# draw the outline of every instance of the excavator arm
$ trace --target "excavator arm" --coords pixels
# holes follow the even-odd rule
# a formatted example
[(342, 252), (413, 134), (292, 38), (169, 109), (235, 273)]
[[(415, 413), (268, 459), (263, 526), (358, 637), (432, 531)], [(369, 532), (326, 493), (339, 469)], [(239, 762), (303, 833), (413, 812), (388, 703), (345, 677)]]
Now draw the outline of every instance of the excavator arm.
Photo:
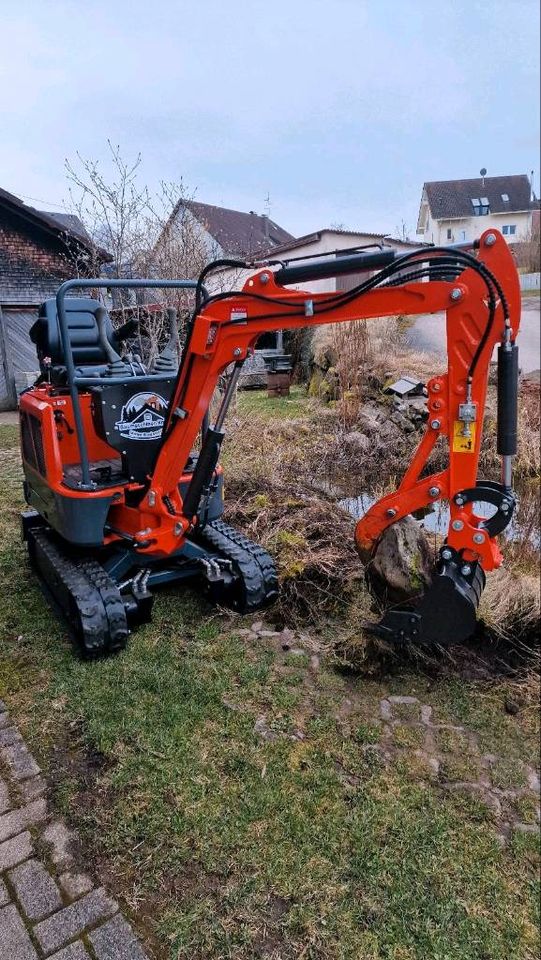
[[(163, 437), (148, 484), (137, 506), (120, 505), (114, 525), (132, 532), (141, 549), (170, 555), (194, 529), (201, 498), (205, 496), (218, 460), (226, 411), (241, 367), (262, 333), (386, 316), (412, 316), (440, 311), (446, 312), (448, 372), (428, 381), (428, 420), (421, 441), (397, 489), (374, 504), (356, 526), (355, 539), (362, 557), (369, 557), (386, 527), (418, 509), (443, 499), (450, 502), (449, 528), (431, 586), (416, 608), (390, 610), (375, 631), (393, 641), (459, 639), (471, 634), (485, 573), (499, 566), (503, 560), (496, 539), (511, 519), (515, 503), (511, 485), (511, 460), (516, 451), (516, 411), (518, 368), (516, 340), (520, 319), (520, 289), (515, 264), (506, 242), (496, 230), (484, 232), (475, 248), (423, 248), (401, 257), (391, 250), (353, 253), (349, 256), (259, 269), (247, 279), (241, 291), (207, 297), (199, 303), (172, 396)], [(498, 483), (477, 479), (489, 366), (496, 344), (499, 354), (498, 451), (502, 457), (502, 481)], [(219, 377), (228, 369), (232, 371), (216, 423), (207, 430), (198, 465), (183, 500), (179, 492), (179, 477), (202, 424)], [(345, 293), (314, 292), (290, 286), (337, 275), (375, 270), (379, 272)], [(448, 447), (447, 469), (426, 476), (426, 463), (437, 441), (444, 437)], [(495, 510), (489, 520), (476, 513), (476, 503), (490, 503)]]

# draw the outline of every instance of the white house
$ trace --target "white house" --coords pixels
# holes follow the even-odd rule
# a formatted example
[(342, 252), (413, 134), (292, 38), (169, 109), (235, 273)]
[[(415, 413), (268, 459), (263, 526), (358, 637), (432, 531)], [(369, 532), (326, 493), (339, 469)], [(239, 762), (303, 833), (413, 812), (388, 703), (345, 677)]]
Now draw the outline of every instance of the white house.
[[(365, 248), (367, 252), (383, 247), (405, 252), (421, 247), (422, 243), (394, 238), (387, 234), (331, 228), (324, 228), (315, 232), (273, 247), (266, 254), (270, 260), (301, 263), (306, 259), (322, 255), (339, 258), (349, 252), (353, 253), (360, 248)], [(291, 285), (295, 288), (308, 288), (315, 292), (332, 292), (349, 290), (371, 274), (365, 272), (361, 274), (349, 275)]]
[(503, 234), (509, 244), (521, 243), (530, 239), (532, 231), (532, 218), (539, 209), (539, 202), (533, 193), (529, 178), (526, 174), (495, 177), (480, 177), (472, 179), (424, 182), (417, 228), (417, 232), (426, 243), (444, 245), (476, 240), (487, 228), (496, 228)]

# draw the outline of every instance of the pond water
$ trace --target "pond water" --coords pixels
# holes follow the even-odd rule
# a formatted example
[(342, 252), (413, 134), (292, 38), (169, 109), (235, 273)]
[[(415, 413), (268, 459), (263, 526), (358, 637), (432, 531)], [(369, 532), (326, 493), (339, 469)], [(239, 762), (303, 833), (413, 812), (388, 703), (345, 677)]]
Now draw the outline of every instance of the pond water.
[[(537, 295), (523, 298), (522, 305), (521, 327), (518, 338), (520, 367), (523, 373), (529, 373), (541, 367), (540, 353), (541, 346), (540, 299)], [(418, 315), (408, 327), (406, 334), (406, 340), (412, 348), (444, 355), (446, 351), (446, 340), (445, 317), (444, 313)]]
[[(524, 485), (518, 494), (518, 506), (511, 522), (504, 532), (503, 537), (510, 540), (521, 541), (526, 535), (534, 548), (539, 551), (541, 547), (541, 537), (538, 525), (533, 529), (525, 530), (521, 515), (521, 502), (527, 503), (538, 499), (538, 491), (529, 485)], [(448, 529), (450, 513), (447, 501), (439, 501), (418, 511), (413, 515), (427, 533), (446, 535)], [(361, 519), (376, 501), (374, 497), (366, 493), (360, 495), (339, 500), (339, 505), (357, 520)], [(489, 504), (478, 502), (474, 507), (476, 515), (487, 519), (495, 513), (495, 508)], [(524, 515), (530, 512), (525, 510)]]

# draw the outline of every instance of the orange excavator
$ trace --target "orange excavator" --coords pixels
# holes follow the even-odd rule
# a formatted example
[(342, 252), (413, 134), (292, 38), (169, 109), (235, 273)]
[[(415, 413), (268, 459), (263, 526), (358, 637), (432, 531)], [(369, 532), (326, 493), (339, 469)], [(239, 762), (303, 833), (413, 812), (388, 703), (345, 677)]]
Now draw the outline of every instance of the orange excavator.
[[(255, 264), (221, 259), (207, 266), (197, 281), (70, 279), (42, 307), (31, 332), (40, 363), (40, 378), (20, 399), (20, 417), (25, 499), (29, 508), (22, 515), (22, 526), (31, 561), (52, 604), (61, 612), (82, 655), (96, 657), (124, 648), (131, 628), (151, 616), (153, 586), (179, 581), (197, 582), (212, 600), (245, 614), (273, 603), (279, 589), (275, 566), (269, 554), (223, 521), (223, 472), (219, 460), (226, 414), (243, 364), (262, 333), (386, 316), (446, 312), (448, 370), (427, 383), (428, 420), (418, 448), (397, 490), (375, 503), (357, 524), (354, 538), (366, 558), (389, 525), (439, 499), (450, 503), (449, 529), (437, 560), (431, 585), (412, 604), (390, 608), (371, 631), (393, 644), (447, 645), (474, 635), (477, 609), (486, 574), (503, 562), (496, 538), (510, 522), (516, 503), (512, 488), (512, 460), (517, 444), (518, 334), (520, 315), (520, 288), (514, 261), (503, 237), (491, 228), (475, 244), (415, 249), (404, 255), (390, 249), (358, 249), (341, 256)], [(92, 290), (116, 287), (193, 288), (195, 302), (180, 363), (176, 356), (175, 314), (170, 312), (171, 338), (150, 369), (121, 345), (134, 333), (132, 321), (116, 331), (102, 303), (91, 296), (67, 296), (73, 289)], [(501, 483), (477, 478), (490, 359), (498, 345), (498, 451), (502, 458)], [(204, 285), (212, 273), (231, 266), (252, 271), (241, 290), (210, 295)], [(305, 284), (354, 273), (356, 285), (344, 292), (310, 292)], [(448, 445), (447, 469), (428, 475), (426, 464), (437, 440), (444, 437)], [(208, 410), (218, 379), (226, 378), (216, 422), (208, 423)], [(203, 436), (198, 454), (194, 451), (199, 433)]]

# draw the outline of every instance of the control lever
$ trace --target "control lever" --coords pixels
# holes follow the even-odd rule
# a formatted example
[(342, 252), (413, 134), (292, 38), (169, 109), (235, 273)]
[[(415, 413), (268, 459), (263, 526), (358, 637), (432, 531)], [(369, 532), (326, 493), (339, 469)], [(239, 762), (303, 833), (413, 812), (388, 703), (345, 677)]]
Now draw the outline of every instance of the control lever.
[(167, 315), (169, 330), (169, 338), (166, 344), (154, 362), (152, 370), (153, 373), (176, 373), (178, 366), (178, 342), (177, 319), (177, 310), (174, 308), (167, 308)]
[(104, 377), (131, 376), (133, 375), (131, 368), (125, 363), (109, 341), (106, 330), (107, 312), (101, 305), (96, 310), (95, 314), (98, 331), (99, 342), (108, 360), (108, 364), (106, 369), (103, 374)]

